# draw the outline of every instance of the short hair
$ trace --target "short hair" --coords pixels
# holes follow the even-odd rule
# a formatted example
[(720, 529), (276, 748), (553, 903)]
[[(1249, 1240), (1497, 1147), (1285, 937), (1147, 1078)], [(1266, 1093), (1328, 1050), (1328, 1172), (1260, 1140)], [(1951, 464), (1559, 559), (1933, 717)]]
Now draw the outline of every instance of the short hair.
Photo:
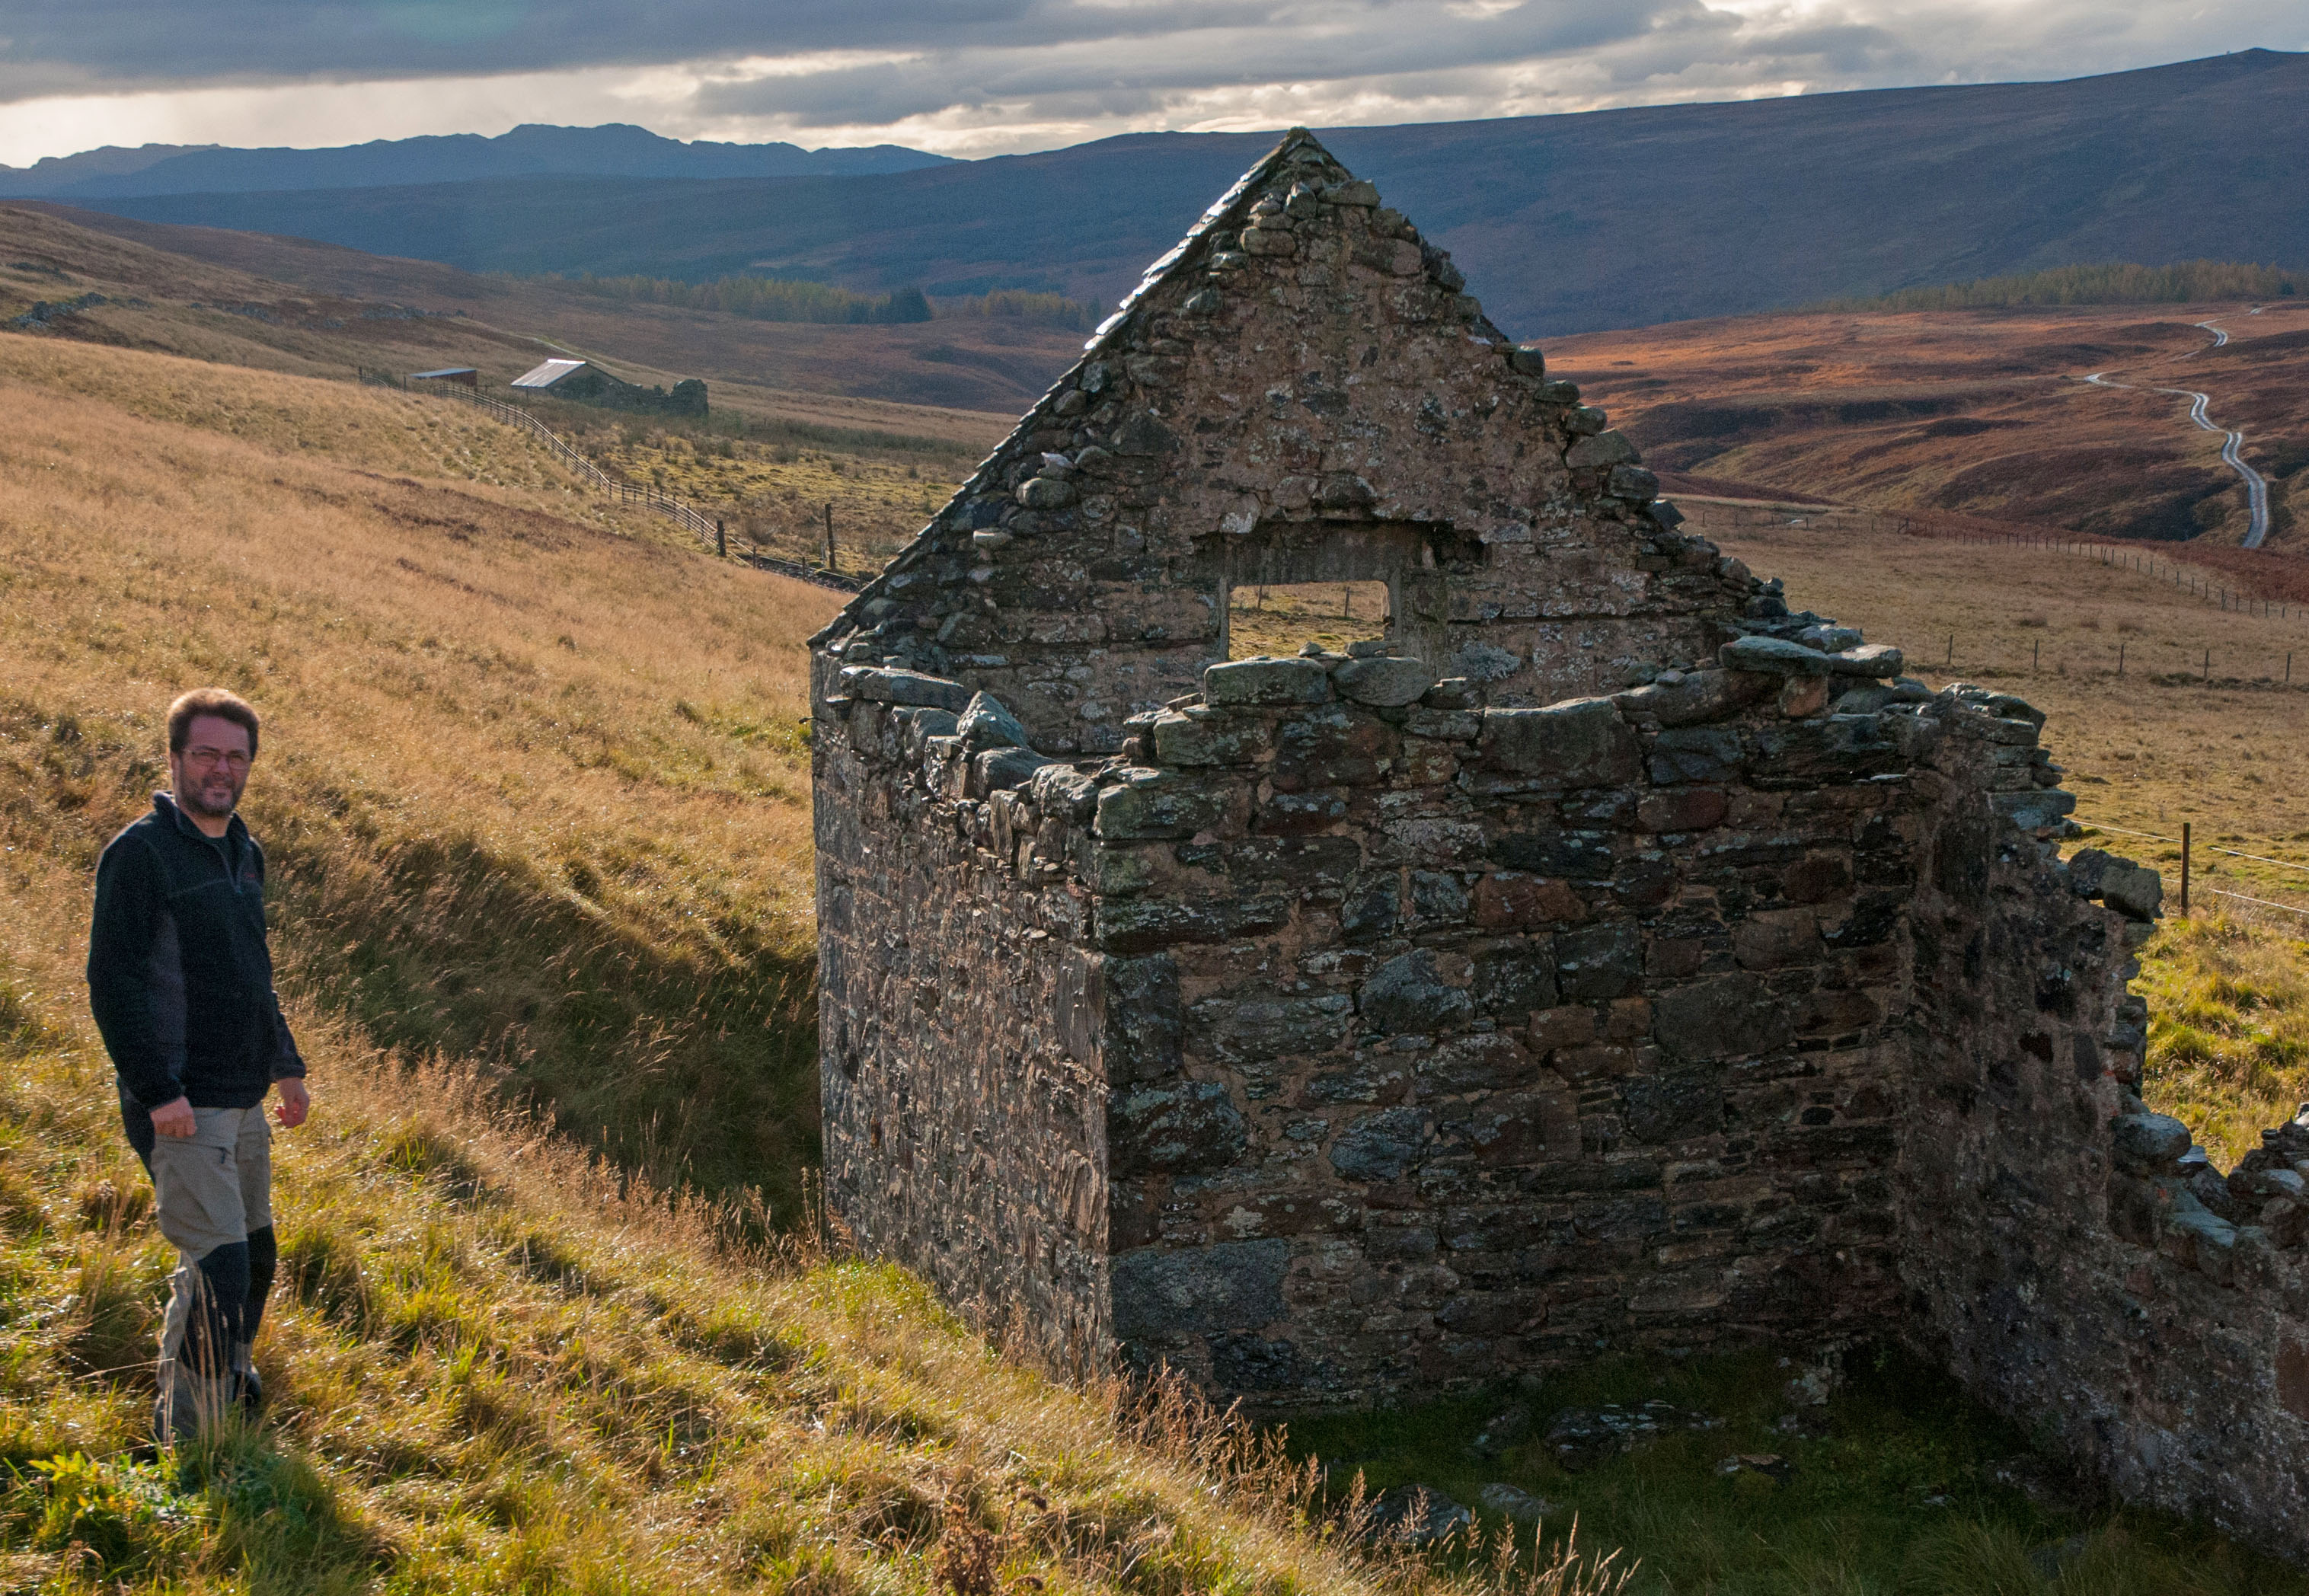
[(216, 717), (242, 727), (247, 733), (251, 759), (256, 755), (259, 738), (259, 717), (252, 706), (238, 695), (221, 687), (203, 687), (186, 692), (174, 701), (169, 710), (166, 720), (168, 751), (172, 755), (183, 753), (193, 720), (203, 716)]

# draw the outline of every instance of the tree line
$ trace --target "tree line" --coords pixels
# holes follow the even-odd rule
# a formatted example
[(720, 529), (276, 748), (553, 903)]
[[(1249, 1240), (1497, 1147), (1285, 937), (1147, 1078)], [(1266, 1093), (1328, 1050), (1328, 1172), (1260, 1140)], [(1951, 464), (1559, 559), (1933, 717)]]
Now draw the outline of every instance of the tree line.
[(1811, 307), (1821, 311), (1922, 311), (2136, 303), (2184, 303), (2288, 298), (2309, 290), (2309, 273), (2255, 263), (2196, 260), (2156, 266), (2123, 263), (2074, 265), (1930, 287), (1910, 288), (1872, 298), (1838, 298)]

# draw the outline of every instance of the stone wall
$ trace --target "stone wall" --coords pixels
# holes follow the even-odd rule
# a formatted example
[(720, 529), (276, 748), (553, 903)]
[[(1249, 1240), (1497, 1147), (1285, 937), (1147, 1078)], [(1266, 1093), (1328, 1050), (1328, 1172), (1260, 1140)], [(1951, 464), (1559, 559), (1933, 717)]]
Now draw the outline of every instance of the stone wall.
[(1113, 753), (1129, 718), (1195, 688), (1204, 665), (1226, 657), (1226, 597), (1233, 583), (1384, 580), (1391, 591), (1388, 634), (1402, 648), (1487, 686), (1492, 703), (1533, 704), (1631, 685), (1665, 663), (1708, 661), (1745, 595), (1718, 570), (1713, 551), (1663, 532), (1678, 519), (1607, 418), (1488, 323), (1449, 258), (1301, 132), (1224, 195), (907, 550), (814, 643), (848, 663), (914, 668), (984, 688), (1012, 708), (1046, 754)]
[(863, 697), (826, 691), (814, 741), (825, 1163), (828, 1204), (864, 1251), (904, 1260), (952, 1302), (999, 1335), (1017, 1327), (1060, 1358), (1098, 1358), (1108, 1342), (1103, 1083), (1085, 1005), (1087, 904), (1062, 867), (1071, 853), (1061, 821), (1047, 838), (1017, 824), (1016, 769), (992, 769), (982, 713), (958, 736), (971, 694), (953, 683), (877, 671)]
[(1927, 693), (1831, 672), (1898, 666), (1808, 651), (1807, 675), (1717, 669), (1673, 674), (1640, 690), (1532, 709), (1480, 705), (1469, 685), (1388, 657), (1249, 661), (1212, 668), (1200, 699), (1145, 720), (1101, 782), (1095, 943), (1177, 1043), (1111, 1076), (1114, 1327), (1133, 1355), (1181, 1365), (1225, 1394), (1293, 1405), (1438, 1388), (1626, 1347), (1816, 1337), (1884, 1317), (1894, 1297), (1892, 1165), (1904, 1065), (1905, 953), (1899, 917), (1913, 880), (1903, 775), (1932, 732)]
[(2309, 1532), (2309, 1255), (2300, 1250), (2309, 1214), (2301, 1199), (2309, 1166), (2309, 1119), (2265, 1134), (2266, 1147), (2223, 1178), (2179, 1121), (2148, 1113), (2137, 1094), (2145, 1043), (2146, 1005), (2125, 989), (2160, 893), (2155, 874), (2088, 850), (2064, 864), (1987, 810), (1981, 796), (1993, 750), (2034, 739), (2028, 725), (1988, 717), (1944, 749), (1930, 795), (1927, 861), (1912, 915), (1919, 1028), (1898, 1181), (1903, 1218), (1899, 1250), (1910, 1330), (1976, 1393), (2051, 1438), (2126, 1498), (2212, 1520), (2268, 1549), (2299, 1559)]

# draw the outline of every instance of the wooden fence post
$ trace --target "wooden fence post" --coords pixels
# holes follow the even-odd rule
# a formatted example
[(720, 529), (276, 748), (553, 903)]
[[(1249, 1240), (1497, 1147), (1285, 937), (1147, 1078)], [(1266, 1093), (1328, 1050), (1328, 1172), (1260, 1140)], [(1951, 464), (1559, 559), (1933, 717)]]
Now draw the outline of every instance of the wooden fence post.
[(2192, 824), (2184, 821), (2183, 826), (2180, 902), (2182, 914), (2185, 917), (2189, 912), (2192, 856)]
[(717, 557), (727, 558), (726, 530), (725, 522), (721, 518), (715, 520), (715, 537)]
[(824, 516), (826, 566), (829, 571), (838, 571), (837, 556), (834, 526), (833, 505), (829, 500), (824, 505)]

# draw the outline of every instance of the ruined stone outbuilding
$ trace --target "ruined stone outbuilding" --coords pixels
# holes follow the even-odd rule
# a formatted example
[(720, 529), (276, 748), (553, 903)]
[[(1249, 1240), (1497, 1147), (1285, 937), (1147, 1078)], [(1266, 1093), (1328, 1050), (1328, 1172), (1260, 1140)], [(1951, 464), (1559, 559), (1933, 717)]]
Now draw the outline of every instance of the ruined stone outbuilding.
[[(2309, 1277), (2301, 1251), (2309, 1124), (2225, 1180), (2138, 1099), (2145, 1013), (2125, 987), (2159, 905), (2156, 875), (2096, 853), (2059, 859), (2070, 803), (2024, 702), (1962, 686), (1937, 693), (1678, 526), (1624, 438), (1488, 322), (1446, 256), (1300, 131), (1210, 209), (944, 510), (812, 644), (825, 1137), (829, 1203), (862, 1247), (902, 1261), (989, 1326), (1083, 1361), (1169, 1362), (1220, 1393), (1276, 1411), (1425, 1393), (1623, 1350), (1896, 1336), (1941, 1359), (1991, 1403), (2042, 1421), (2125, 1493), (2296, 1549), (2309, 1521)], [(1228, 660), (1229, 589), (1315, 580), (1386, 582), (1386, 633), (1343, 655)]]

